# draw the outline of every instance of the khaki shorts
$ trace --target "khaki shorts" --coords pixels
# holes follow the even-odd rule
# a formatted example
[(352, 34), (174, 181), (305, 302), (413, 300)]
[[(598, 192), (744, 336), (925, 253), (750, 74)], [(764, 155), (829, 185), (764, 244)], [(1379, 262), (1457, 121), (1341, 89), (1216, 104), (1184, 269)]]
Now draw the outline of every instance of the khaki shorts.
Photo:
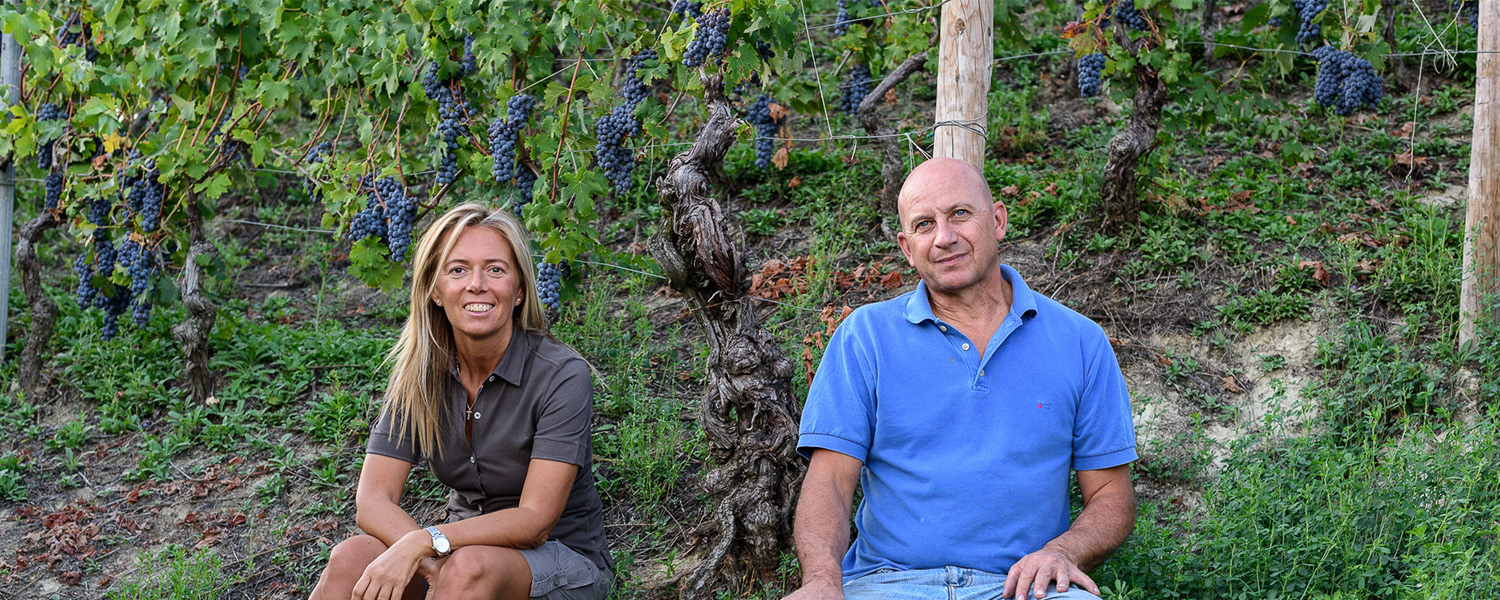
[(613, 581), (613, 574), (601, 570), (590, 560), (558, 541), (552, 540), (536, 548), (518, 550), (526, 560), (533, 576), (529, 597), (553, 600), (604, 600), (610, 593)]

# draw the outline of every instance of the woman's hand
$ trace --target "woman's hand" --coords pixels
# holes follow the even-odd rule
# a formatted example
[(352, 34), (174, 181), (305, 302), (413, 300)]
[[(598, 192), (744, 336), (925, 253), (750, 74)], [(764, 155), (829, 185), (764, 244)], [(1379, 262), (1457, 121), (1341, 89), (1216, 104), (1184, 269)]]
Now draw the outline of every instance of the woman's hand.
[(399, 600), (424, 560), (432, 557), (431, 536), (424, 530), (419, 529), (405, 535), (376, 559), (367, 567), (354, 587), (351, 600)]
[(421, 560), (418, 565), (416, 574), (426, 580), (430, 588), (435, 587), (442, 568), (447, 558), (440, 558), (430, 557)]

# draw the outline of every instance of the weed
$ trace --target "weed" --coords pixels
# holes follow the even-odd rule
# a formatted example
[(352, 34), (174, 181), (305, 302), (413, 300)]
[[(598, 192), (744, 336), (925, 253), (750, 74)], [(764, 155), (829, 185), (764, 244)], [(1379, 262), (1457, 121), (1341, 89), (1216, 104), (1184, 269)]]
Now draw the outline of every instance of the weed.
[(181, 547), (172, 546), (155, 555), (143, 554), (138, 557), (140, 565), (136, 576), (124, 579), (105, 596), (109, 600), (214, 600), (224, 597), (220, 586), (224, 579), (221, 559), (212, 552), (204, 550), (190, 554)]
[(595, 440), (600, 462), (608, 465), (612, 476), (601, 477), (600, 488), (606, 496), (617, 499), (628, 494), (649, 510), (656, 510), (665, 505), (672, 495), (678, 481), (693, 462), (702, 460), (705, 455), (700, 433), (682, 422), (678, 415), (680, 409), (675, 401), (662, 400), (654, 404), (642, 407), (626, 416), (612, 431), (599, 431)]
[(740, 211), (739, 217), (746, 232), (756, 235), (765, 237), (773, 235), (784, 223), (784, 217), (775, 210), (766, 208), (756, 208)]
[(1269, 290), (1262, 290), (1254, 295), (1236, 298), (1225, 304), (1216, 307), (1227, 323), (1241, 333), (1249, 333), (1255, 325), (1264, 326), (1279, 320), (1305, 316), (1311, 304), (1311, 300), (1303, 295), (1284, 293), (1279, 294)]
[(1282, 368), (1286, 365), (1286, 357), (1280, 354), (1271, 354), (1267, 355), (1256, 355), (1260, 362), (1260, 366), (1261, 370), (1267, 373), (1273, 372)]
[(140, 457), (135, 468), (126, 471), (125, 478), (129, 480), (139, 480), (150, 479), (164, 482), (174, 479), (171, 460), (175, 455), (191, 446), (189, 439), (176, 433), (164, 437), (148, 436), (140, 443)]
[(1165, 362), (1163, 376), (1170, 382), (1179, 382), (1186, 377), (1195, 373), (1201, 368), (1201, 364), (1191, 356), (1184, 354), (1179, 354), (1175, 349), (1169, 348), (1165, 352)]
[(56, 430), (51, 438), (46, 441), (45, 446), (48, 450), (55, 451), (66, 449), (70, 451), (79, 450), (89, 441), (94, 428), (86, 423), (84, 419), (80, 417), (63, 425)]
[(316, 441), (331, 444), (341, 443), (352, 438), (356, 434), (367, 430), (369, 426), (365, 418), (371, 407), (364, 394), (357, 395), (343, 389), (339, 389), (331, 393), (320, 394), (320, 399), (312, 403), (302, 417), (303, 429)]
[(29, 495), (24, 483), (24, 473), (29, 470), (30, 466), (25, 455), (12, 452), (0, 457), (0, 500), (15, 502), (23, 502), (29, 500)]

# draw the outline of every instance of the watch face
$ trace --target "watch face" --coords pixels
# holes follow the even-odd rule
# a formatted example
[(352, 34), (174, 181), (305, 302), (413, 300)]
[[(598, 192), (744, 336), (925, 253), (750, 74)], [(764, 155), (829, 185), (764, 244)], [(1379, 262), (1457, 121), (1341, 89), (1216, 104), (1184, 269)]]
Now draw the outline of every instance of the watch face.
[(433, 545), (436, 552), (440, 554), (445, 554), (449, 552), (449, 540), (445, 537), (438, 537), (433, 540)]

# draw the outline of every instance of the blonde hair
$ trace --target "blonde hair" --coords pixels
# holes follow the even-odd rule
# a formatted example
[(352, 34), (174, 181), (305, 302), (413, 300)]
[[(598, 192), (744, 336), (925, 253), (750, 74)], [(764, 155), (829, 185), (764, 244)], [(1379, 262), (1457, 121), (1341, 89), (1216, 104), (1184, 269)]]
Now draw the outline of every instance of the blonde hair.
[(510, 246), (516, 261), (516, 269), (522, 279), (523, 301), (513, 309), (512, 324), (530, 332), (548, 335), (546, 322), (539, 297), (525, 229), (507, 210), (490, 208), (478, 203), (471, 202), (455, 206), (439, 217), (426, 229), (416, 247), (413, 268), (409, 316), (396, 344), (384, 362), (393, 366), (385, 396), (383, 411), (393, 418), (392, 434), (403, 440), (410, 434), (420, 455), (431, 457), (441, 453), (440, 430), (445, 410), (448, 371), (456, 358), (452, 326), (443, 309), (432, 301), (439, 272), (463, 231), (470, 227), (487, 227), (499, 233)]

